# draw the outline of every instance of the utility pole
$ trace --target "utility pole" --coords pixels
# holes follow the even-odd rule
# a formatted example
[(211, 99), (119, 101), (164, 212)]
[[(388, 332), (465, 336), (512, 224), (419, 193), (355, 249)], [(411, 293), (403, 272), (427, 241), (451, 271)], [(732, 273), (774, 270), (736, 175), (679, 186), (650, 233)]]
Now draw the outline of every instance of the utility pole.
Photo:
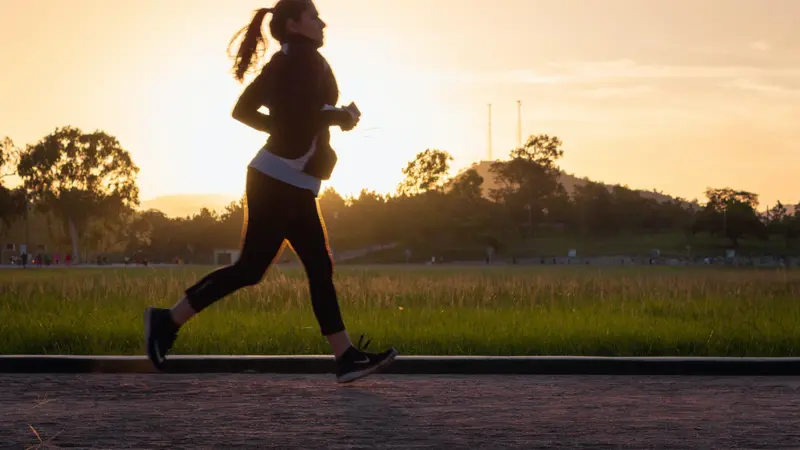
[(30, 208), (29, 197), (27, 189), (24, 190), (25, 200), (25, 253), (30, 255), (29, 242), (29, 212)]

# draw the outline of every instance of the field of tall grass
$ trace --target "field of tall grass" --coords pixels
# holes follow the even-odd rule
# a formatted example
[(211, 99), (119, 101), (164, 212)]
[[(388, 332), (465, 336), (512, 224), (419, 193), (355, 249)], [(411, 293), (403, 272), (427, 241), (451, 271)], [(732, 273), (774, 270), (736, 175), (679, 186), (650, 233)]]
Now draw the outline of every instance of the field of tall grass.
[[(363, 332), (373, 341), (369, 348), (395, 345), (402, 354), (456, 355), (735, 356), (800, 356), (800, 271), (708, 268), (634, 267), (386, 267), (338, 267), (336, 281), (346, 325), (355, 339)], [(207, 268), (173, 268), (0, 270), (0, 354), (57, 354), (130, 355), (143, 354), (143, 311), (148, 304), (169, 307)], [(313, 316), (303, 269), (278, 267), (272, 269), (259, 286), (244, 289), (216, 304), (191, 321), (180, 334), (174, 354), (324, 354), (329, 351)]]

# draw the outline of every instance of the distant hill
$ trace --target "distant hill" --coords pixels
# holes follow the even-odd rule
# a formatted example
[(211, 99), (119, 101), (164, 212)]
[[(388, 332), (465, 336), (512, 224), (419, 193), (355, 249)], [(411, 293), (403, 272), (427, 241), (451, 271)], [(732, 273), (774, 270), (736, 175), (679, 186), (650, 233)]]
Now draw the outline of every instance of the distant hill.
[[(473, 164), (470, 168), (474, 168), (484, 180), (482, 187), (484, 190), (484, 195), (488, 197), (490, 190), (498, 188), (499, 186), (490, 170), (493, 161), (481, 161)], [(573, 175), (561, 172), (559, 180), (564, 187), (568, 194), (572, 194), (575, 190), (577, 186), (585, 186), (589, 180), (577, 177)], [(649, 191), (630, 188), (639, 193), (644, 198), (651, 198), (660, 202), (664, 202), (674, 200), (674, 197), (654, 191)], [(610, 189), (613, 185), (601, 183)]]
[(174, 217), (182, 217), (195, 215), (204, 207), (221, 213), (227, 205), (234, 201), (238, 201), (237, 197), (231, 195), (219, 194), (178, 194), (176, 195), (161, 196), (151, 199), (142, 201), (139, 209), (143, 211), (150, 209), (156, 209), (164, 212), (167, 216)]

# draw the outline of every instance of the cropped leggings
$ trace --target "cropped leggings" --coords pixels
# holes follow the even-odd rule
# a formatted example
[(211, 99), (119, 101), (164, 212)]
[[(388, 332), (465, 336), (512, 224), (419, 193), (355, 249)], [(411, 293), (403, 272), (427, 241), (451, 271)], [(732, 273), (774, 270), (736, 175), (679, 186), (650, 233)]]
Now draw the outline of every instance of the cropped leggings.
[(239, 259), (233, 264), (210, 273), (186, 291), (189, 303), (196, 312), (200, 312), (215, 302), (244, 287), (258, 284), (283, 247), (285, 240), (293, 248), (304, 266), (309, 282), (312, 307), (323, 335), (327, 336), (345, 330), (333, 281), (333, 267), (325, 227), (313, 192), (287, 184), (267, 176), (249, 167), (246, 184), (246, 202), (244, 239)]

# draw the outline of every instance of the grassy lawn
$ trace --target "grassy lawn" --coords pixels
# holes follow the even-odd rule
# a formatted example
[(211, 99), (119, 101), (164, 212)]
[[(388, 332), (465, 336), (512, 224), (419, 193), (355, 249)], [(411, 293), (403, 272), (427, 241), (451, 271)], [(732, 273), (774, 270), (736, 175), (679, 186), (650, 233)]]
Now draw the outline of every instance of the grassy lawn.
[[(501, 267), (435, 267), (340, 267), (336, 279), (345, 322), (355, 340), (363, 332), (372, 340), (371, 349), (394, 344), (402, 354), (455, 355), (738, 356), (800, 356), (800, 271), (653, 267)], [(171, 306), (187, 287), (205, 273), (208, 268), (173, 268), (0, 270), (0, 354), (143, 354), (143, 312), (146, 305)], [(257, 287), (244, 289), (212, 306), (184, 327), (173, 353), (181, 354), (327, 354), (327, 345), (320, 335), (311, 309), (305, 277), (300, 268), (274, 268)]]

